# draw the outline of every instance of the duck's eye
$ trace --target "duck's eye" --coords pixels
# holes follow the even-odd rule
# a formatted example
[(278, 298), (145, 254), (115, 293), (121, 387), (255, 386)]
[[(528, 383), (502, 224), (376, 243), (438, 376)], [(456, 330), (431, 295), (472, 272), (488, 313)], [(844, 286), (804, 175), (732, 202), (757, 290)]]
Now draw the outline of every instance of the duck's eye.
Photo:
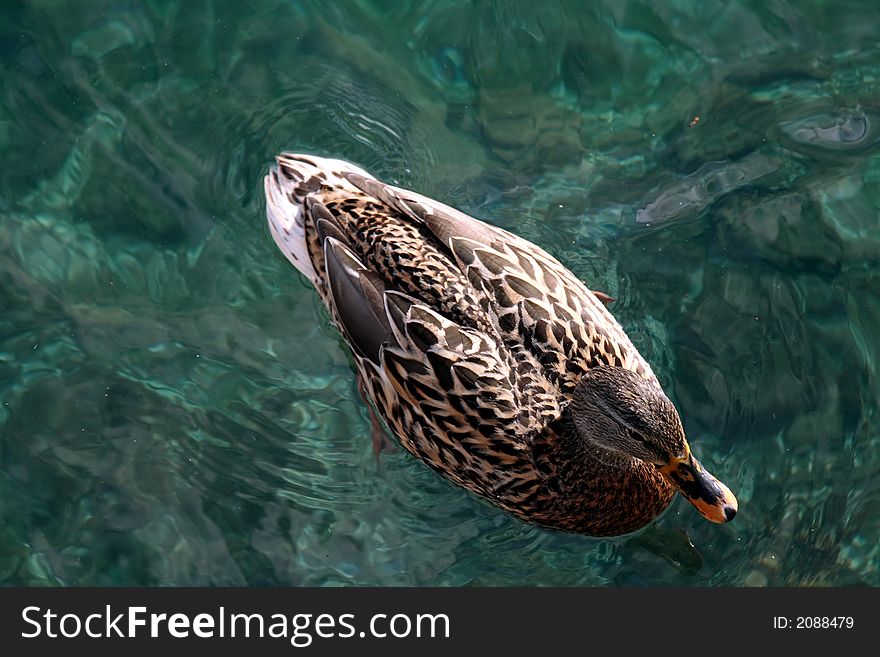
[(634, 440), (640, 444), (644, 445), (648, 445), (647, 439), (640, 433), (634, 430), (628, 430), (628, 435)]
[(654, 463), (660, 463), (660, 467), (666, 463), (667, 459), (658, 447), (647, 439), (644, 435), (636, 431), (631, 430), (627, 433), (636, 443), (644, 449), (645, 454), (651, 458), (647, 459), (642, 456), (643, 460), (649, 460)]

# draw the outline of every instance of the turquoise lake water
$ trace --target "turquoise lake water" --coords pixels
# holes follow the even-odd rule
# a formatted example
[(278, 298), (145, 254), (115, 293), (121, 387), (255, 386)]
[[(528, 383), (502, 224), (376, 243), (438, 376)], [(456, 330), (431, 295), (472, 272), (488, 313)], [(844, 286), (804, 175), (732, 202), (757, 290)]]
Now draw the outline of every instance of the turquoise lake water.
[[(11, 0), (0, 3), (0, 458), (0, 583), (7, 585), (513, 585), (680, 586), (880, 585), (880, 383), (880, 7), (876, 2), (691, 0), (606, 2), (211, 2)], [(694, 451), (738, 496), (741, 513), (727, 526), (710, 525), (681, 498), (648, 530), (610, 541), (531, 528), (440, 478), (401, 450), (373, 457), (369, 420), (342, 342), (313, 291), (277, 251), (266, 228), (262, 178), (276, 153), (286, 149), (351, 160), (383, 179), (417, 190), (530, 239), (558, 257), (589, 285), (617, 297), (611, 309), (657, 373), (680, 412)]]

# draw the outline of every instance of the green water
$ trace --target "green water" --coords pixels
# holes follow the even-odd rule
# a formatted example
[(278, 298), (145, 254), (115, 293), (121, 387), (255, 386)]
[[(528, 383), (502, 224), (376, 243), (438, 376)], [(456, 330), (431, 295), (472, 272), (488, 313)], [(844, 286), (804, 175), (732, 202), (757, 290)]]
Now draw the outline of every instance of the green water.
[[(880, 8), (874, 0), (781, 2), (702, 0), (606, 2), (212, 2), (7, 0), (0, 7), (0, 583), (39, 585), (880, 585), (880, 383)], [(312, 290), (276, 250), (265, 225), (261, 176), (283, 148), (349, 159), (384, 179), (410, 187), (513, 231), (550, 251), (593, 287), (617, 298), (612, 308), (679, 408), (695, 452), (739, 497), (740, 513), (728, 526), (710, 525), (681, 499), (647, 531), (617, 540), (590, 539), (531, 528), (446, 482), (400, 450), (373, 457), (369, 424), (344, 348)]]

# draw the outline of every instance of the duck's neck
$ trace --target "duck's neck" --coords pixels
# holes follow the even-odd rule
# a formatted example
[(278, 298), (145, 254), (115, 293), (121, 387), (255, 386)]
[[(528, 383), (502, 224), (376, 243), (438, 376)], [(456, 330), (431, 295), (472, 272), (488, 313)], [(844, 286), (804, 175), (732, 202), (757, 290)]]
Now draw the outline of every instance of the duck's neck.
[(555, 483), (557, 490), (557, 516), (564, 519), (557, 528), (600, 536), (610, 536), (631, 532), (647, 524), (667, 506), (675, 491), (654, 466), (604, 446), (598, 440), (585, 438), (579, 434), (568, 412), (564, 412), (554, 428), (554, 446), (547, 457), (554, 462), (556, 474)]

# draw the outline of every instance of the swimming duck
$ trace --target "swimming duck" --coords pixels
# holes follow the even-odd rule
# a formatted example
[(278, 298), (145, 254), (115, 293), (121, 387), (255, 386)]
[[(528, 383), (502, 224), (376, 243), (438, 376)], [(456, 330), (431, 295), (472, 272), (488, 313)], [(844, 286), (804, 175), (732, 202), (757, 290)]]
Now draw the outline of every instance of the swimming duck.
[(386, 184), (349, 162), (284, 152), (264, 180), (269, 230), (280, 251), (315, 287), (351, 351), (364, 396), (402, 447), (448, 479), (525, 521), (545, 527), (595, 536), (621, 535), (642, 528), (666, 508), (677, 490), (707, 519), (720, 524), (734, 518), (738, 504), (730, 489), (708, 472), (692, 454), (678, 414), (651, 369), (606, 307), (611, 298), (590, 290), (562, 264), (535, 244), (417, 193)]

